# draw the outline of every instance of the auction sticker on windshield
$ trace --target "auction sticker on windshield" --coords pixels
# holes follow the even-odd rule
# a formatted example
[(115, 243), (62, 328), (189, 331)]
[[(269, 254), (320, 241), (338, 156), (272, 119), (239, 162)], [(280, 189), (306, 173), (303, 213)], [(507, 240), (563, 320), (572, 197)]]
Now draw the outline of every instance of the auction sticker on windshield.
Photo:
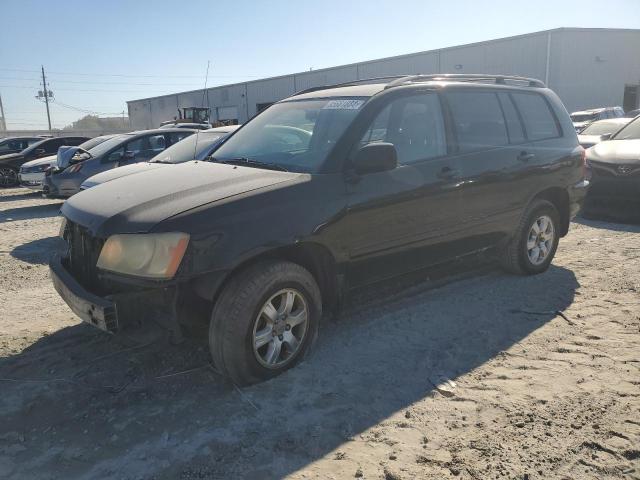
[(356, 110), (360, 108), (364, 104), (364, 100), (350, 99), (343, 99), (339, 100), (332, 100), (328, 102), (322, 109), (335, 109)]

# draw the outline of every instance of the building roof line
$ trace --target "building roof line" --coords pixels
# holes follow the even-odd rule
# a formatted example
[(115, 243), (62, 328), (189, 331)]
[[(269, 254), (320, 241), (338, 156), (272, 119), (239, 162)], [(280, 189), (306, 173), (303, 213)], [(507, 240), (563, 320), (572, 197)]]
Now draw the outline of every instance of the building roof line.
[[(321, 73), (339, 69), (368, 65), (386, 61), (403, 59), (430, 54), (436, 54), (453, 50), (519, 39), (528, 37), (532, 37), (567, 31), (571, 32), (580, 31), (589, 32), (587, 31), (629, 32), (640, 33), (640, 29), (616, 28), (592, 28), (570, 27), (558, 27), (558, 28), (539, 31), (487, 40), (428, 50), (356, 62), (308, 71), (304, 71), (286, 74), (247, 81), (209, 87), (206, 90), (210, 91), (220, 89), (238, 87), (262, 82), (278, 80), (311, 74)], [(151, 100), (171, 97), (204, 91), (205, 89), (196, 89), (192, 90), (184, 91), (162, 95), (131, 100), (126, 102), (127, 104)]]

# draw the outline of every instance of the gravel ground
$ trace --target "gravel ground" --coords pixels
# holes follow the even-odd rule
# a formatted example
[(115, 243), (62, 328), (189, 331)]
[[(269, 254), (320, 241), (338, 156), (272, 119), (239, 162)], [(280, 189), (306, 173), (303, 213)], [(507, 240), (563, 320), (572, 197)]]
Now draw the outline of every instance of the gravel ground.
[(517, 479), (640, 478), (640, 227), (584, 220), (573, 224), (548, 273), (535, 277), (512, 277), (492, 268), (476, 268), (446, 280), (415, 279), (408, 285), (386, 287), (384, 301), (379, 294), (356, 300), (342, 315), (324, 323), (315, 354), (300, 366), (271, 381), (241, 391), (211, 370), (206, 345), (194, 337), (179, 346), (170, 346), (161, 334), (150, 333), (147, 339), (111, 337), (79, 322), (57, 295), (48, 278), (46, 262), (57, 241), (59, 203), (19, 189), (0, 190), (0, 478), (239, 479), (385, 479), (500, 478)]

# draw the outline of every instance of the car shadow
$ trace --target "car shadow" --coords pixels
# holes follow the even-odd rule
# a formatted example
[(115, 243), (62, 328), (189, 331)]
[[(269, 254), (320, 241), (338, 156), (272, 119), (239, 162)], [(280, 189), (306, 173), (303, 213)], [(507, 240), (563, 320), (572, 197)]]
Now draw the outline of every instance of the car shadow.
[(615, 219), (609, 216), (595, 216), (590, 214), (588, 218), (581, 214), (573, 219), (573, 222), (582, 225), (588, 226), (593, 228), (610, 230), (613, 231), (640, 233), (640, 221), (636, 222), (629, 220), (626, 222), (621, 222), (620, 219)]
[[(0, 360), (0, 383), (3, 393), (0, 403), (0, 424), (5, 432), (30, 432), (21, 437), (24, 451), (13, 456), (15, 471), (28, 478), (53, 477), (200, 478), (280, 478), (309, 466), (349, 440), (435, 392), (433, 379), (443, 376), (454, 379), (490, 361), (551, 320), (573, 302), (578, 283), (572, 271), (553, 265), (545, 274), (532, 277), (514, 277), (481, 267), (459, 277), (423, 279), (406, 287), (375, 286), (352, 301), (341, 315), (323, 324), (315, 353), (299, 366), (272, 380), (242, 390), (217, 374), (210, 365), (207, 344), (192, 338), (177, 346), (169, 346), (161, 335), (134, 342), (132, 337), (112, 337), (83, 324), (64, 328), (39, 340), (16, 354)], [(452, 401), (464, 401), (465, 391), (474, 385), (461, 384)], [(55, 456), (50, 449), (64, 444)], [(54, 429), (55, 441), (45, 435)]]
[(6, 194), (0, 189), (1, 196), (0, 194), (0, 203), (11, 202), (25, 200), (34, 199), (42, 197), (42, 193), (37, 191), (24, 192), (13, 194)]
[(58, 216), (62, 203), (49, 203), (47, 204), (36, 205), (30, 206), (13, 208), (5, 210), (0, 210), (0, 223), (6, 223), (14, 221), (27, 220), (41, 218), (48, 218)]
[(10, 253), (11, 256), (22, 261), (33, 264), (48, 264), (49, 261), (52, 255), (57, 252), (63, 252), (65, 247), (65, 243), (59, 236), (53, 236), (51, 237), (41, 238), (15, 247)]

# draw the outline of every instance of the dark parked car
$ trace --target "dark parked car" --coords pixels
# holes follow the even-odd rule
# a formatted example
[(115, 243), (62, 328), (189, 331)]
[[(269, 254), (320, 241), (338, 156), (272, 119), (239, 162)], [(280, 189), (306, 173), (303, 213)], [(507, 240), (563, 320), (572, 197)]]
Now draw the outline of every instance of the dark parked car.
[(36, 143), (32, 143), (29, 147), (17, 153), (8, 154), (0, 156), (0, 186), (7, 187), (18, 185), (18, 171), (23, 164), (29, 161), (40, 158), (53, 155), (57, 152), (59, 147), (67, 145), (72, 146), (78, 145), (90, 139), (86, 137), (73, 137), (61, 137), (42, 139)]
[(210, 348), (216, 367), (242, 385), (276, 376), (302, 359), (315, 341), (322, 313), (334, 310), (349, 290), (476, 252), (495, 251), (507, 271), (528, 275), (545, 272), (582, 201), (587, 187), (584, 155), (569, 116), (558, 97), (540, 81), (515, 77), (455, 75), (421, 75), (309, 89), (270, 106), (232, 135), (214, 152), (215, 162), (188, 162), (122, 178), (82, 192), (63, 204), (63, 236), (70, 248), (64, 256), (51, 259), (50, 268), (55, 288), (80, 318), (111, 333), (150, 317), (179, 333), (181, 323), (208, 322)]
[(238, 128), (238, 126), (227, 126), (206, 130), (190, 136), (173, 145), (154, 157), (148, 162), (137, 163), (109, 170), (90, 177), (82, 183), (81, 190), (89, 188), (124, 176), (141, 173), (168, 165), (172, 165), (192, 160), (205, 160), (229, 134)]
[(584, 206), (584, 212), (586, 216), (606, 217), (619, 220), (640, 221), (640, 117), (636, 117), (607, 141), (602, 142), (587, 150), (586, 155), (591, 171), (591, 187)]
[(576, 132), (579, 133), (587, 126), (591, 123), (601, 120), (612, 118), (624, 117), (624, 110), (620, 107), (606, 107), (591, 109), (583, 111), (574, 112), (570, 114)]
[(88, 178), (101, 172), (138, 162), (146, 162), (168, 147), (193, 134), (195, 130), (173, 128), (148, 130), (119, 135), (106, 141), (86, 152), (79, 152), (73, 158), (70, 166), (63, 170), (57, 169), (47, 170), (44, 182), (43, 191), (46, 196), (57, 198), (67, 198), (79, 192), (81, 184)]
[(628, 123), (632, 119), (624, 117), (597, 121), (590, 124), (581, 131), (578, 135), (578, 140), (581, 146), (586, 149), (589, 148), (598, 143), (609, 138)]
[(40, 136), (30, 137), (9, 137), (0, 139), (0, 155), (4, 155), (12, 153), (17, 153), (22, 151), (27, 148), (31, 145), (38, 142), (42, 141), (45, 137)]

